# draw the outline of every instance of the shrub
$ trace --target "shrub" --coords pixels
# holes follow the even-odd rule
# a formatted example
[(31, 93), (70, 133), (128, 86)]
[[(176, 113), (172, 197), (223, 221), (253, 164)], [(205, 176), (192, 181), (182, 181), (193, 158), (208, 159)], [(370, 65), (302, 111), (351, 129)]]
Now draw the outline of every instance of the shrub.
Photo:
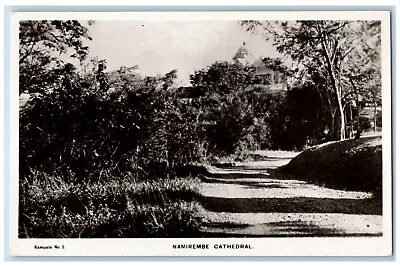
[[(20, 109), (20, 176), (30, 179), (33, 170), (53, 175), (60, 175), (71, 181), (102, 179), (107, 176), (128, 173), (144, 179), (169, 176), (174, 173), (174, 169), (199, 158), (196, 149), (201, 131), (197, 131), (195, 122), (196, 112), (189, 104), (176, 99), (173, 92), (159, 88), (158, 80), (146, 83), (145, 79), (137, 78), (134, 83), (126, 84), (120, 88), (105, 92), (104, 83), (99, 88), (91, 84), (74, 72), (69, 77), (74, 76), (74, 83), (68, 83), (62, 80), (53, 88), (34, 95), (30, 101)], [(101, 79), (107, 78), (102, 74)]]

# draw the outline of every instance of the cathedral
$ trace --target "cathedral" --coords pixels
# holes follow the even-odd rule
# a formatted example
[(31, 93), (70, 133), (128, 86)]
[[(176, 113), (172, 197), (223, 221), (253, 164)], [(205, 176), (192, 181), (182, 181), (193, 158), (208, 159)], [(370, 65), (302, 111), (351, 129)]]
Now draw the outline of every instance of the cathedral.
[(239, 48), (233, 57), (233, 61), (235, 64), (248, 65), (255, 66), (256, 70), (255, 74), (256, 86), (261, 86), (267, 88), (271, 90), (287, 90), (287, 83), (285, 75), (277, 70), (272, 69), (267, 66), (268, 61), (271, 61), (271, 59), (263, 58), (254, 59), (250, 53), (249, 53), (245, 42)]

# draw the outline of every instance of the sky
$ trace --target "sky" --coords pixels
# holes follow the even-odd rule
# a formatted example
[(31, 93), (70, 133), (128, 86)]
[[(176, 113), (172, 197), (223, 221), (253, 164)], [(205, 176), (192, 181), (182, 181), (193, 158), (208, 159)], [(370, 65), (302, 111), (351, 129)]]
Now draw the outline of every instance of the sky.
[(195, 71), (206, 67), (217, 61), (231, 61), (238, 48), (245, 42), (249, 52), (254, 58), (265, 57), (278, 57), (279, 55), (270, 42), (265, 41), (262, 36), (249, 34), (235, 21), (152, 21), (95, 21), (94, 25), (88, 26), (92, 40), (88, 44), (90, 50), (89, 58), (97, 56), (101, 59), (106, 59), (108, 70), (115, 70), (122, 66), (139, 65), (137, 72), (143, 75), (165, 74), (173, 69), (178, 69), (178, 75), (177, 84), (184, 85), (189, 85), (189, 75)]

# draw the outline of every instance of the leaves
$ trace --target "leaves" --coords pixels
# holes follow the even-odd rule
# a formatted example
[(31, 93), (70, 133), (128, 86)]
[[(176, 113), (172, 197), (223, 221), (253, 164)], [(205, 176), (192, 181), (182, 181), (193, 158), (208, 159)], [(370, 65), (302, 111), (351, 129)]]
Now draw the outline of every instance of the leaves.
[[(340, 131), (340, 138), (344, 137), (344, 113), (343, 106), (361, 93), (363, 100), (375, 102), (378, 97), (380, 90), (380, 21), (332, 21), (328, 20), (316, 21), (242, 21), (241, 25), (248, 31), (253, 32), (260, 31), (268, 40), (272, 39), (276, 50), (301, 65), (293, 75), (298, 79), (294, 84), (313, 84), (319, 91), (325, 108), (331, 112), (331, 118), (335, 119), (336, 109), (340, 111), (341, 126)], [(349, 80), (353, 78), (353, 85)], [(336, 93), (331, 95), (330, 90)], [(324, 100), (327, 95), (330, 99)], [(336, 130), (332, 128), (331, 133)], [(334, 126), (334, 120), (331, 125)]]
[(68, 20), (66, 21), (37, 21), (29, 20), (29, 21), (20, 21), (19, 46), (20, 86), (19, 89), (20, 93), (25, 92), (32, 93), (45, 90), (48, 85), (53, 82), (51, 72), (54, 67), (62, 65), (62, 61), (59, 56), (68, 52), (70, 56), (79, 59), (80, 61), (84, 60), (88, 53), (88, 46), (83, 45), (83, 40), (90, 40), (89, 32), (87, 28), (83, 26), (80, 22)]

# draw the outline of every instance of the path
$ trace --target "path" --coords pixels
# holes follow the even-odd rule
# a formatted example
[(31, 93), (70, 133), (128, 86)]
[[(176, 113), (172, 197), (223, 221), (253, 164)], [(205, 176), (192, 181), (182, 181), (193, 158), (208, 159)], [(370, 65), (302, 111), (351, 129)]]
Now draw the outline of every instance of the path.
[(210, 168), (210, 175), (202, 177), (200, 191), (203, 209), (201, 213), (205, 221), (202, 231), (205, 236), (278, 236), (377, 236), (382, 235), (382, 220), (381, 211), (369, 194), (364, 192), (353, 192), (330, 189), (283, 177), (274, 174), (277, 167), (287, 164), (291, 158), (280, 156), (261, 161), (236, 164), (232, 167)]

